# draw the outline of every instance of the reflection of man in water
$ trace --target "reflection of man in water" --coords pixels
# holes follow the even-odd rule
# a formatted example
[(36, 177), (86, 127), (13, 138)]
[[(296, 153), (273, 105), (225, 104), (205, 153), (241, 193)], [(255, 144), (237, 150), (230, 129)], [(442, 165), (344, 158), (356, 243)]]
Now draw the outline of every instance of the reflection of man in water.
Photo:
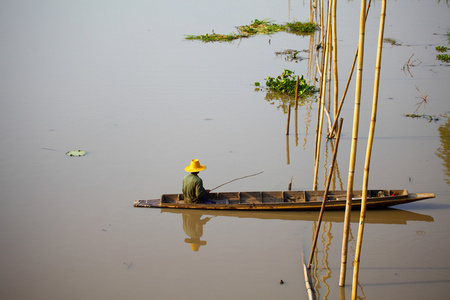
[(206, 241), (201, 241), (200, 239), (203, 234), (203, 226), (212, 218), (208, 217), (201, 219), (202, 215), (197, 213), (182, 213), (183, 223), (183, 228), (185, 232), (190, 238), (186, 238), (185, 241), (186, 243), (190, 243), (192, 251), (198, 252), (200, 246), (206, 245)]

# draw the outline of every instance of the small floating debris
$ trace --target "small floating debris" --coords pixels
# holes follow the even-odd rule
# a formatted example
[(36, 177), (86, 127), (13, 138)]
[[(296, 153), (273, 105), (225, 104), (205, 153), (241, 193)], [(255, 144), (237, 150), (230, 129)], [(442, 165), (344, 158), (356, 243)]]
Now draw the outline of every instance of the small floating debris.
[(87, 151), (81, 150), (73, 150), (69, 151), (65, 154), (68, 156), (74, 157), (78, 157), (83, 156), (87, 154)]
[(432, 115), (420, 114), (407, 114), (404, 116), (415, 119), (420, 118), (428, 120), (429, 122), (434, 121), (436, 122), (440, 120), (440, 118), (436, 116)]

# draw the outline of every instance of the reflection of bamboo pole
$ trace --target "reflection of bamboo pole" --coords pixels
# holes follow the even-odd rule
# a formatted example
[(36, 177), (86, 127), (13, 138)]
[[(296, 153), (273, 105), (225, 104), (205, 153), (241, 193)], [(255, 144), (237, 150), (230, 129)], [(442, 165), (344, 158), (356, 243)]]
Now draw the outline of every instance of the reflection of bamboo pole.
[(313, 103), (311, 100), (306, 107), (305, 120), (305, 135), (303, 140), (304, 140), (303, 146), (303, 150), (304, 150), (307, 142), (308, 130), (309, 127), (311, 122), (311, 114)]
[(347, 258), (348, 234), (348, 229), (350, 220), (353, 192), (353, 188), (354, 178), (356, 159), (357, 145), (359, 126), (360, 107), (361, 97), (362, 77), (364, 53), (365, 22), (366, 0), (361, 0), (360, 21), (359, 39), (358, 48), (358, 60), (357, 75), (355, 95), (354, 115), (353, 124), (352, 139), (349, 169), (347, 188), (347, 195), (344, 225), (344, 230), (342, 248), (341, 267), (340, 280), (339, 285), (341, 286), (345, 285), (345, 277)]
[(287, 161), (287, 165), (291, 164), (290, 163), (290, 158), (289, 143), (289, 135), (286, 135), (286, 147)]
[(341, 118), (340, 122), (337, 135), (335, 148), (333, 152), (332, 162), (330, 168), (330, 170), (323, 197), (322, 204), (318, 220), (318, 222), (312, 247), (309, 261), (308, 266), (309, 269), (311, 265), (311, 264), (314, 254), (315, 247), (317, 242), (318, 234), (320, 227), (326, 202), (326, 200), (330, 183), (332, 174), (334, 167), (334, 162), (335, 164), (337, 154), (340, 135), (340, 134), (342, 127), (342, 120)]
[(377, 114), (378, 98), (379, 82), (381, 66), (381, 62), (383, 39), (385, 21), (386, 11), (386, 0), (383, 0), (382, 3), (379, 32), (378, 45), (378, 50), (376, 64), (376, 71), (374, 83), (374, 89), (371, 122), (367, 146), (366, 157), (364, 171), (363, 188), (361, 206), (360, 218), (358, 235), (355, 256), (352, 289), (352, 298), (356, 300), (358, 283), (359, 267), (365, 219), (367, 194), (370, 164), (376, 119)]
[(289, 103), (288, 111), (287, 122), (286, 131), (286, 135), (289, 135), (289, 130), (290, 118), (291, 110), (291, 106)]

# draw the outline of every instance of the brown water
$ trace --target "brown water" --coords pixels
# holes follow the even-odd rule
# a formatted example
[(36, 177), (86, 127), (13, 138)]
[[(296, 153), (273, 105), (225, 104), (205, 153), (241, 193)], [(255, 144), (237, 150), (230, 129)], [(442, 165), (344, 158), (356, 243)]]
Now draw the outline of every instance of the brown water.
[[(263, 174), (229, 184), (218, 190), (285, 190), (293, 176), (293, 189), (312, 189), (313, 153), (316, 105), (305, 104), (299, 111), (298, 132), (285, 137), (286, 117), (282, 109), (265, 101), (265, 92), (255, 92), (253, 83), (278, 74), (285, 68), (307, 76), (308, 60), (292, 63), (273, 53), (287, 49), (309, 49), (310, 38), (281, 33), (228, 43), (206, 44), (184, 40), (184, 34), (228, 33), (256, 18), (269, 18), (279, 23), (309, 19), (307, 1), (194, 1), (1, 1), (0, 6), (0, 114), (0, 241), (0, 299), (307, 299), (301, 264), (301, 252), (308, 259), (317, 213), (220, 213), (216, 214), (132, 208), (134, 199), (158, 198), (160, 194), (178, 192), (189, 161), (196, 157), (209, 168), (201, 174), (206, 186), (211, 188), (234, 178), (263, 171)], [(385, 37), (397, 39), (402, 46), (384, 45), (378, 121), (371, 168), (370, 187), (405, 188), (413, 192), (435, 192), (436, 198), (387, 210), (369, 212), (365, 229), (358, 295), (363, 299), (446, 299), (450, 291), (449, 228), (450, 203), (449, 132), (450, 121), (442, 116), (439, 121), (405, 118), (405, 114), (414, 112), (421, 93), (428, 96), (426, 106), (421, 106), (417, 113), (437, 116), (449, 112), (450, 66), (437, 60), (435, 46), (448, 46), (449, 4), (444, 1), (388, 1)], [(326, 213), (312, 270), (314, 286), (320, 299), (350, 299), (352, 269), (347, 270), (347, 287), (338, 289), (343, 212)], [(368, 17), (358, 162), (355, 188), (360, 190), (371, 103), (380, 3), (375, 0)], [(345, 85), (358, 37), (359, 1), (339, 1), (338, 20), (340, 91)], [(339, 176), (335, 189), (346, 188), (353, 109), (354, 89), (351, 85), (343, 111), (344, 125), (338, 158)], [(353, 260), (358, 216), (354, 212), (349, 258)], [(319, 182), (321, 189), (330, 160), (322, 155)], [(86, 157), (75, 158), (64, 156), (68, 150), (88, 150)], [(202, 241), (198, 251), (191, 250), (192, 237)], [(412, 55), (409, 71), (401, 69)]]

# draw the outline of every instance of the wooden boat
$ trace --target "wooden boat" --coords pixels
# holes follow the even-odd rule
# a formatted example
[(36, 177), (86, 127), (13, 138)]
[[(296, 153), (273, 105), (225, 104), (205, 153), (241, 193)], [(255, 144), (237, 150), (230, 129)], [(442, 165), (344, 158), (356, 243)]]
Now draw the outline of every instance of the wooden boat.
[[(183, 194), (163, 194), (160, 199), (150, 200), (135, 200), (134, 207), (166, 208), (187, 209), (224, 210), (297, 210), (301, 211), (314, 210), (320, 210), (323, 199), (324, 191), (263, 191), (261, 192), (225, 192), (209, 193), (207, 203), (196, 204), (184, 203), (184, 198)], [(366, 209), (382, 208), (436, 197), (433, 193), (410, 193), (406, 190), (369, 190), (366, 205)], [(327, 195), (326, 206), (326, 210), (341, 210), (345, 209), (346, 199), (346, 191), (329, 191)], [(361, 204), (361, 199), (362, 191), (353, 191), (352, 208), (359, 208)]]

